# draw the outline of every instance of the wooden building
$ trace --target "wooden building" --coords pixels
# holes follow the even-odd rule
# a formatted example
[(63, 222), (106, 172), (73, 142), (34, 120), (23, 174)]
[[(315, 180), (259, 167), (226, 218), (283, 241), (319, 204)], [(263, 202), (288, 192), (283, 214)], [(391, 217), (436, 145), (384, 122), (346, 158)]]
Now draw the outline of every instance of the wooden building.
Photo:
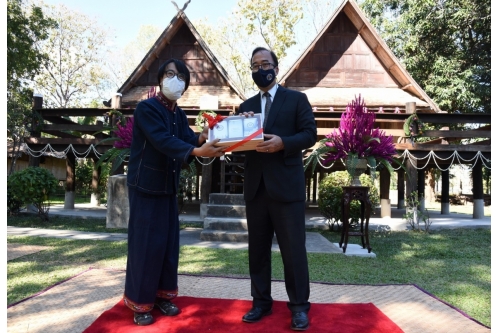
[(119, 89), (118, 93), (122, 94), (121, 107), (128, 107), (135, 108), (139, 101), (146, 99), (151, 88), (158, 89), (157, 70), (167, 60), (171, 58), (180, 59), (186, 63), (191, 75), (189, 88), (178, 101), (179, 106), (184, 109), (199, 108), (204, 97), (217, 97), (217, 109), (233, 109), (246, 99), (244, 95), (237, 87), (203, 40), (183, 11), (179, 11), (131, 75)]

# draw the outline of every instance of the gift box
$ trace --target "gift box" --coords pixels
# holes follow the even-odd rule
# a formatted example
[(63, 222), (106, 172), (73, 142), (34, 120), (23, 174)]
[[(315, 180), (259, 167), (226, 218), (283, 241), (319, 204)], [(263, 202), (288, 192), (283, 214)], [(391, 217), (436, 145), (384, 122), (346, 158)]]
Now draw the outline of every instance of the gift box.
[(227, 151), (235, 152), (238, 151), (254, 150), (258, 143), (263, 142), (264, 138), (262, 128), (261, 114), (255, 114), (251, 117), (237, 116), (228, 116), (213, 126), (213, 128), (209, 129), (208, 138), (209, 141), (219, 138), (221, 140), (215, 145), (218, 146), (228, 147)]

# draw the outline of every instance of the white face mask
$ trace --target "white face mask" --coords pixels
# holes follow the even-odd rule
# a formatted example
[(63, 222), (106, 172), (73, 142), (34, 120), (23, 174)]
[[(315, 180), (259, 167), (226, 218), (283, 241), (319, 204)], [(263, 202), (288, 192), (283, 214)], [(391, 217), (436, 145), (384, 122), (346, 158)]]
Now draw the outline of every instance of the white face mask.
[(175, 76), (171, 78), (166, 78), (163, 80), (162, 87), (162, 93), (170, 100), (175, 101), (179, 99), (182, 95), (183, 91), (184, 93), (185, 82), (178, 79), (177, 76)]

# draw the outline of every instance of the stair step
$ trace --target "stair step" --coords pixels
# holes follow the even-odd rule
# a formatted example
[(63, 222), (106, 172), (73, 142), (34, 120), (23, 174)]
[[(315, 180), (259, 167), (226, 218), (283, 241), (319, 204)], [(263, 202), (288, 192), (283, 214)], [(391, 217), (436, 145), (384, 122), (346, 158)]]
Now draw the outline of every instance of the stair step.
[(243, 205), (232, 205), (212, 204), (207, 204), (207, 217), (229, 217), (246, 218), (246, 207)]
[(246, 218), (230, 218), (210, 217), (206, 217), (203, 224), (205, 229), (210, 229), (233, 230), (238, 230), (243, 231), (247, 230), (247, 223)]
[(204, 229), (200, 235), (200, 240), (209, 241), (232, 242), (248, 242), (248, 232), (244, 231), (225, 231), (210, 229)]
[(212, 193), (210, 194), (209, 195), (209, 200), (208, 205), (212, 204), (217, 205), (245, 205), (245, 202), (243, 194), (236, 194), (216, 193)]

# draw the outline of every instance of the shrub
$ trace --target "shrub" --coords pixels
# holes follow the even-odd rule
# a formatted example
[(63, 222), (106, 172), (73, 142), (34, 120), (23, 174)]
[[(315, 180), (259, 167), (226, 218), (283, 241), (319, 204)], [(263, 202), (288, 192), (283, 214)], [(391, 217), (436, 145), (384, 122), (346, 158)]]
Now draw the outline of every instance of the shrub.
[(28, 167), (9, 176), (7, 182), (8, 192), (10, 195), (10, 200), (16, 201), (23, 205), (32, 204), (37, 210), (39, 217), (46, 222), (48, 219), (48, 212), (50, 207), (49, 200), (49, 196), (53, 194), (56, 190), (58, 183), (57, 179), (46, 169), (38, 167)]
[[(338, 171), (330, 174), (321, 181), (318, 188), (318, 207), (321, 213), (328, 221), (329, 229), (333, 231), (335, 224), (339, 225), (342, 221), (342, 195), (343, 193), (342, 186), (350, 186), (350, 178), (347, 171)], [(370, 176), (364, 174), (360, 176), (361, 185), (365, 186), (369, 186), (369, 198), (372, 205), (372, 212), (377, 205), (378, 207), (380, 200), (378, 190), (374, 184)], [(360, 202), (356, 200), (351, 202), (350, 209), (350, 225), (357, 225), (360, 219)]]

